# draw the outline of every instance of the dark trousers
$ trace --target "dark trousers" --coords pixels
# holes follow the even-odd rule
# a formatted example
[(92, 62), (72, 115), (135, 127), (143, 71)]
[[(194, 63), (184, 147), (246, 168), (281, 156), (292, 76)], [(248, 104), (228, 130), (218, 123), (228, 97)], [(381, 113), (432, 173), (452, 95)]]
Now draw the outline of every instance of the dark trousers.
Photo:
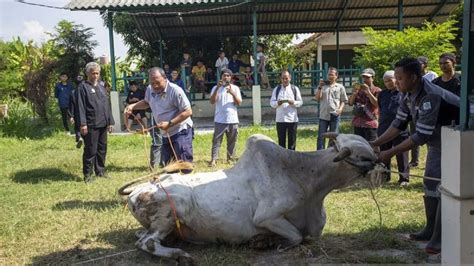
[(325, 148), (325, 139), (323, 138), (323, 134), (327, 132), (329, 127), (329, 132), (334, 132), (338, 133), (339, 131), (339, 126), (340, 116), (335, 116), (337, 115), (330, 114), (330, 121), (321, 119), (319, 119), (318, 135), (317, 140), (317, 150), (320, 150)]
[[(161, 164), (161, 154), (162, 140), (162, 136), (159, 129), (157, 128), (152, 128), (150, 132), (151, 137), (152, 141), (150, 149), (150, 167), (155, 168), (157, 164), (160, 164), (160, 166), (164, 166), (162, 165)], [(152, 114), (151, 119), (151, 125), (156, 127), (156, 123)]]
[(67, 131), (69, 131), (68, 116), (68, 109), (69, 111), (68, 107), (62, 108), (62, 107), (60, 108), (62, 120), (64, 129)]
[[(170, 135), (171, 145), (167, 135), (163, 135), (162, 139), (161, 154), (161, 161), (162, 165), (166, 166), (168, 164), (173, 160), (180, 160), (188, 162), (193, 162), (193, 151), (192, 142), (194, 133), (193, 128), (189, 128), (183, 130), (172, 136)], [(177, 158), (175, 158), (173, 151), (173, 147), (176, 154)], [(188, 172), (183, 171), (184, 174)]]
[[(297, 127), (298, 123), (277, 122), (276, 125), (278, 138), (278, 142), (280, 146), (285, 148), (288, 147), (288, 149), (295, 150), (296, 142)], [(286, 139), (288, 136), (288, 144), (286, 147)]]
[[(418, 163), (419, 161), (419, 151), (420, 147), (418, 146), (417, 146), (412, 149), (411, 150), (411, 158), (410, 162), (414, 163)], [(411, 121), (409, 125), (411, 135), (415, 133), (416, 131), (416, 127), (413, 121)]]
[(370, 128), (354, 127), (354, 134), (358, 135), (362, 137), (366, 140), (368, 141), (372, 141), (376, 139), (377, 137), (377, 129), (375, 128)]
[[(396, 155), (397, 164), (398, 172), (402, 173), (404, 173), (399, 175), (399, 183), (404, 182), (408, 182), (409, 180), (409, 171), (408, 152), (403, 152)], [(401, 143), (408, 138), (405, 136), (399, 136), (395, 138), (395, 139), (380, 146), (380, 150), (383, 151), (387, 150)], [(389, 171), (391, 168), (390, 161), (386, 162), (384, 162)], [(388, 174), (386, 182), (390, 180), (390, 174)]]
[(105, 171), (105, 165), (107, 146), (107, 127), (97, 128), (88, 128), (88, 135), (82, 136), (84, 140), (83, 166), (83, 172), (85, 176), (92, 175), (93, 167), (96, 175), (103, 175)]

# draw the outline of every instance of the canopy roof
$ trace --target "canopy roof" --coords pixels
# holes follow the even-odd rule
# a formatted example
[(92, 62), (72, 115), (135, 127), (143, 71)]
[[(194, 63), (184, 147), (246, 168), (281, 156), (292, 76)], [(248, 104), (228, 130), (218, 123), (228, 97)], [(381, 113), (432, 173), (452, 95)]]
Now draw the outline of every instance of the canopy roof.
[[(252, 35), (252, 16), (254, 8), (257, 13), (257, 31), (259, 35), (295, 33), (332, 32), (339, 28), (339, 31), (354, 31), (367, 26), (377, 29), (396, 29), (398, 25), (398, 14), (399, 0), (315, 0), (311, 1), (257, 0), (252, 1), (232, 0), (85, 0), (71, 0), (66, 7), (72, 10), (107, 10), (132, 14), (143, 38), (149, 41), (187, 36), (247, 36)], [(424, 21), (429, 20), (437, 22), (445, 21), (449, 15), (459, 4), (461, 0), (403, 0), (403, 22), (405, 26), (421, 26)]]

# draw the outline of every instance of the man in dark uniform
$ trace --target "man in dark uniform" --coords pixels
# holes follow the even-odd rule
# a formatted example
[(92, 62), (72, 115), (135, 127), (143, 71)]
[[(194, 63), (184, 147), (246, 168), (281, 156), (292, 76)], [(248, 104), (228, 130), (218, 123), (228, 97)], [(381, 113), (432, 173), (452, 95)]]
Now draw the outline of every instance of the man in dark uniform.
[(109, 102), (106, 90), (99, 82), (100, 72), (100, 67), (96, 62), (91, 62), (86, 65), (86, 70), (87, 80), (81, 83), (77, 89), (77, 102), (76, 111), (81, 133), (84, 140), (83, 166), (84, 182), (89, 183), (94, 181), (92, 174), (94, 167), (95, 175), (105, 177), (105, 165), (107, 145), (107, 131), (111, 132), (114, 124), (110, 109)]
[[(397, 137), (402, 130), (406, 130), (408, 123), (413, 120), (417, 131), (404, 141), (388, 150), (380, 152), (379, 160), (383, 162), (388, 160), (395, 155), (409, 150), (418, 145), (427, 144), (428, 152), (426, 161), (425, 176), (441, 179), (441, 127), (450, 124), (455, 118), (452, 113), (446, 112), (446, 108), (455, 107), (459, 108), (460, 100), (458, 96), (422, 78), (421, 67), (420, 63), (414, 58), (405, 58), (396, 63), (395, 75), (397, 82), (397, 86), (402, 93), (400, 104), (396, 117), (391, 126), (384, 134), (371, 143), (377, 147)], [(436, 254), (441, 252), (441, 213), (440, 194), (437, 189), (441, 181), (424, 179), (424, 203), (427, 222), (425, 228), (420, 232), (409, 235), (411, 239), (416, 240), (429, 241), (426, 247), (426, 253)]]

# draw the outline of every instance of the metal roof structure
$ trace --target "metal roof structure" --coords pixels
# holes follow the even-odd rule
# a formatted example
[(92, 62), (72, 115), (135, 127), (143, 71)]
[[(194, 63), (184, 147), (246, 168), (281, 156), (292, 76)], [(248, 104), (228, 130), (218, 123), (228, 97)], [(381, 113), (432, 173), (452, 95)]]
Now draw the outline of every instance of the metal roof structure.
[(250, 1), (234, 0), (86, 0), (71, 0), (66, 7), (72, 10), (96, 10), (132, 14), (144, 40), (151, 40), (175, 38), (186, 36), (252, 36), (252, 15), (255, 9), (257, 16), (257, 31), (259, 35), (294, 33), (330, 32), (335, 31), (353, 31), (368, 26), (378, 29), (396, 29), (399, 25), (399, 12), (400, 2), (403, 6), (403, 25), (419, 27), (424, 21), (429, 20), (437, 22), (445, 21), (450, 14), (459, 4), (461, 0), (312, 0), (293, 1), (275, 0), (256, 0)]

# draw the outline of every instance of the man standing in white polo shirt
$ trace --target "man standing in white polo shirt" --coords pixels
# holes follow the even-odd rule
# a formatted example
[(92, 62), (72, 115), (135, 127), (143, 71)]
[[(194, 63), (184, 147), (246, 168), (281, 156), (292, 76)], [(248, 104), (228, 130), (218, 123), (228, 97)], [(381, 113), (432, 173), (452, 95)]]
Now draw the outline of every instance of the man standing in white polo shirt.
[[(190, 103), (182, 88), (175, 84), (167, 80), (164, 70), (158, 67), (154, 67), (149, 70), (149, 80), (150, 84), (145, 93), (145, 99), (130, 105), (125, 108), (125, 113), (130, 113), (134, 110), (142, 110), (151, 108), (157, 127), (161, 129), (162, 137), (161, 159), (162, 165), (166, 165), (173, 160), (180, 160), (189, 162), (193, 162), (193, 149), (192, 145), (193, 133), (193, 122), (191, 119), (192, 111)], [(176, 159), (174, 152), (176, 152)]]
[(212, 145), (210, 167), (214, 167), (218, 158), (218, 154), (222, 141), (224, 133), (226, 134), (227, 142), (227, 160), (230, 161), (233, 159), (235, 151), (235, 145), (237, 140), (239, 119), (236, 106), (240, 105), (242, 101), (239, 87), (232, 84), (231, 85), (232, 73), (228, 68), (221, 71), (221, 81), (219, 81), (218, 85), (214, 86), (211, 92), (210, 104), (215, 104), (215, 116), (214, 120), (215, 124)]
[[(271, 107), (276, 108), (276, 123), (279, 145), (284, 148), (288, 147), (288, 149), (295, 150), (297, 130), (298, 121), (297, 108), (301, 107), (303, 103), (300, 91), (298, 87), (291, 84), (290, 85), (291, 77), (287, 70), (281, 72), (280, 78), (282, 83), (276, 87), (273, 91), (270, 103)], [(288, 144), (286, 147), (286, 139), (288, 136)]]

